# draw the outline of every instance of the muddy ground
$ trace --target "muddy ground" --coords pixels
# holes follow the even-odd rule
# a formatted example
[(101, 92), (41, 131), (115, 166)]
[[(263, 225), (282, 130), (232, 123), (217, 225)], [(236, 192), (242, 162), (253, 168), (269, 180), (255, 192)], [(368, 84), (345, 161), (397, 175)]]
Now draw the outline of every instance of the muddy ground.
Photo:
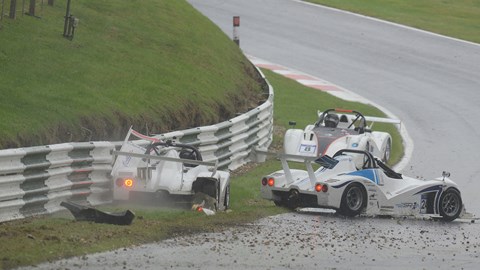
[(288, 213), (272, 217), (261, 219), (254, 223), (236, 227), (223, 231), (174, 238), (157, 243), (58, 261), (31, 267), (26, 269), (197, 269), (374, 269), (480, 269), (480, 224), (459, 220), (449, 223), (439, 221), (397, 218), (376, 218), (368, 217), (346, 218), (332, 214), (322, 213)]

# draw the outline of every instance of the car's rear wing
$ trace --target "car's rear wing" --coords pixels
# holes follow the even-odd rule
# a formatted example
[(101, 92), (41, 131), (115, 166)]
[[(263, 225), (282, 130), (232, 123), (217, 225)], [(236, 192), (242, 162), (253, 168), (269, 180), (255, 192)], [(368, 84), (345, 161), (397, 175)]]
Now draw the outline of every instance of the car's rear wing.
[(285, 174), (285, 177), (287, 181), (287, 184), (293, 183), (294, 180), (292, 176), (291, 170), (288, 164), (288, 161), (303, 162), (306, 167), (309, 178), (313, 187), (316, 183), (316, 179), (312, 163), (319, 157), (306, 156), (296, 155), (281, 153), (266, 151), (258, 149), (254, 149), (253, 153), (257, 160), (263, 160), (264, 162), (266, 156), (271, 156), (275, 157), (281, 161), (282, 168)]
[(144, 159), (149, 160), (153, 160), (168, 161), (181, 163), (185, 164), (186, 162), (187, 164), (202, 165), (207, 166), (212, 168), (212, 176), (216, 173), (218, 166), (218, 161), (213, 162), (209, 162), (196, 160), (186, 159), (176, 158), (164, 156), (160, 156), (144, 154), (135, 153), (131, 152), (117, 151), (112, 151), (112, 154), (116, 156), (124, 156)]

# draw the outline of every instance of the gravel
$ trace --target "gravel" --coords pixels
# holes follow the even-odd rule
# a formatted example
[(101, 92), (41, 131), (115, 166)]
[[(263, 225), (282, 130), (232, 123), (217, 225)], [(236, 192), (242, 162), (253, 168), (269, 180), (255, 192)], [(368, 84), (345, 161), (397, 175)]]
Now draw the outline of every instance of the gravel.
[(366, 217), (348, 218), (326, 213), (288, 213), (258, 220), (255, 223), (234, 227), (224, 231), (178, 237), (156, 243), (57, 261), (24, 269), (198, 269), (285, 269), (310, 269), (314, 268), (329, 269), (422, 269), (480, 269), (480, 227), (478, 223), (458, 220), (450, 223), (429, 220), (407, 219), (387, 219)]

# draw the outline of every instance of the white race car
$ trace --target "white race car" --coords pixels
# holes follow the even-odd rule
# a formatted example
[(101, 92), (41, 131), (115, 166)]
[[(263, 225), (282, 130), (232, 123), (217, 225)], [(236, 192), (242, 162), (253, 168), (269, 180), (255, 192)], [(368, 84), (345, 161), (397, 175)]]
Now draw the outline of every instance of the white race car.
[[(400, 124), (400, 120), (376, 117), (365, 117), (359, 112), (350, 110), (336, 109), (329, 109), (323, 112), (318, 112), (318, 119), (316, 123), (312, 125), (308, 125), (304, 130), (300, 129), (288, 129), (284, 137), (284, 145), (285, 153), (294, 155), (318, 157), (324, 155), (329, 155), (331, 156), (341, 149), (348, 149), (365, 150), (380, 158), (385, 162), (389, 160), (391, 151), (392, 141), (391, 135), (385, 132), (372, 131), (372, 127), (375, 122)], [(372, 123), (367, 127), (367, 121)]]
[[(361, 214), (372, 216), (428, 216), (432, 218), (441, 218), (446, 221), (451, 221), (461, 216), (466, 216), (459, 188), (453, 181), (448, 178), (449, 174), (444, 172), (441, 178), (430, 180), (423, 180), (407, 177), (395, 172), (379, 160), (366, 151), (344, 149), (337, 152), (333, 157), (323, 156), (317, 159), (303, 157), (307, 170), (290, 169), (287, 160), (297, 160), (301, 157), (282, 154), (278, 155), (282, 163), (282, 170), (273, 173), (262, 178), (261, 185), (261, 196), (265, 199), (274, 201), (276, 205), (288, 207), (292, 209), (299, 207), (308, 207), (334, 209), (339, 213), (346, 216), (355, 216)], [(358, 169), (353, 156), (361, 156), (363, 161), (362, 167)], [(320, 164), (320, 168), (314, 171), (312, 163)]]
[[(230, 176), (229, 172), (217, 170), (217, 163), (202, 161), (201, 153), (195, 147), (170, 141), (161, 141), (155, 138), (143, 135), (131, 129), (128, 134), (120, 150), (112, 153), (117, 156), (111, 174), (114, 180), (113, 189), (113, 199), (117, 201), (133, 200), (137, 199), (144, 200), (166, 199), (171, 200), (192, 201), (197, 193), (206, 195), (214, 200), (210, 205), (211, 210), (225, 210), (229, 208), (230, 198)], [(143, 140), (141, 141), (128, 141), (131, 134)], [(150, 145), (140, 145), (141, 142), (145, 144), (145, 140), (150, 141)]]

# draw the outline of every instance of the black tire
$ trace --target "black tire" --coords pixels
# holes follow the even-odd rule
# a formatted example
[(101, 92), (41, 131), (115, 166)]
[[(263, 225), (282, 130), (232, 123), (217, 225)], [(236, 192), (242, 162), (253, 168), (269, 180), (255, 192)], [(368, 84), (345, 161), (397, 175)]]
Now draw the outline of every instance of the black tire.
[(226, 210), (230, 208), (230, 184), (228, 184), (225, 189), (224, 206), (224, 210)]
[(367, 204), (367, 196), (366, 192), (361, 184), (357, 183), (352, 183), (346, 187), (344, 192), (342, 196), (340, 208), (340, 214), (350, 217), (357, 216), (363, 211)]
[(455, 189), (451, 188), (443, 192), (440, 198), (439, 205), (439, 212), (442, 217), (443, 221), (452, 221), (459, 217), (462, 211), (463, 206), (461, 197), (459, 191)]
[(291, 190), (287, 199), (286, 203), (286, 207), (292, 210), (293, 210), (299, 207), (300, 205), (299, 193), (297, 190), (293, 189), (294, 190)]
[(386, 163), (387, 163), (390, 158), (391, 153), (391, 149), (392, 145), (390, 138), (389, 138), (387, 142), (383, 157), (383, 162)]

